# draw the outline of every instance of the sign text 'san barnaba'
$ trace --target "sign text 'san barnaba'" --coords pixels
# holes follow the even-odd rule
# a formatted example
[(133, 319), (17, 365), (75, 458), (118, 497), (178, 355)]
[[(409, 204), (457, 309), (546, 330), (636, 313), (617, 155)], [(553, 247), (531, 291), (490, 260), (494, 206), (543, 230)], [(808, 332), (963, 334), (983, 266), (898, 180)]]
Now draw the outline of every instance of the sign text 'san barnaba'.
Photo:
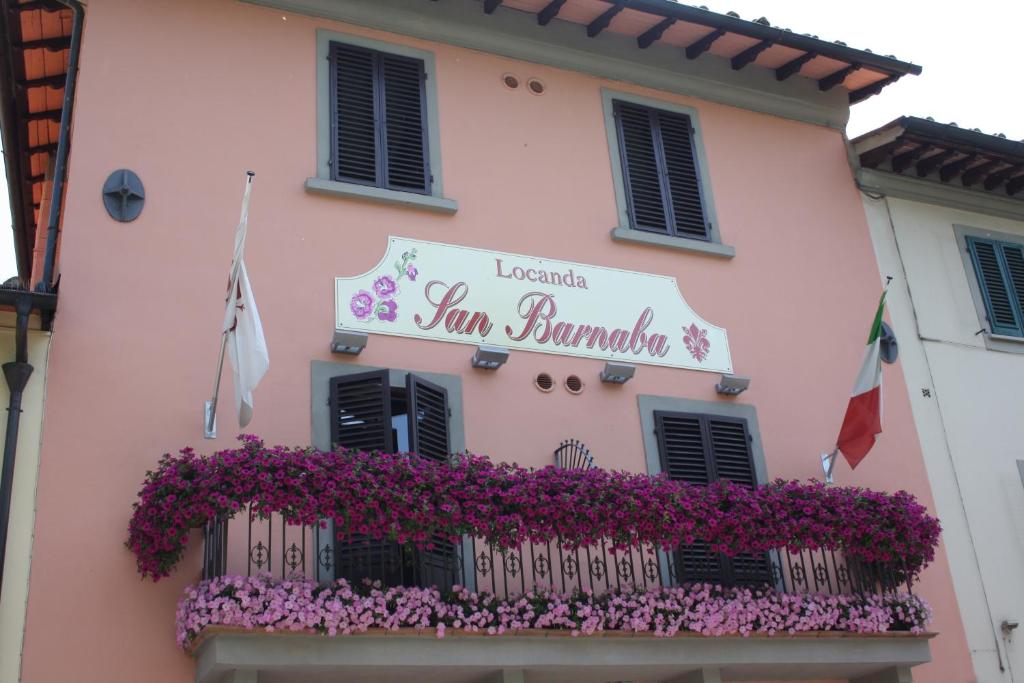
[(384, 259), (367, 274), (336, 278), (336, 327), (342, 329), (470, 344), (484, 343), (524, 350), (728, 373), (733, 372), (726, 331), (703, 320), (685, 302), (674, 278), (603, 267), (402, 238), (391, 236)]

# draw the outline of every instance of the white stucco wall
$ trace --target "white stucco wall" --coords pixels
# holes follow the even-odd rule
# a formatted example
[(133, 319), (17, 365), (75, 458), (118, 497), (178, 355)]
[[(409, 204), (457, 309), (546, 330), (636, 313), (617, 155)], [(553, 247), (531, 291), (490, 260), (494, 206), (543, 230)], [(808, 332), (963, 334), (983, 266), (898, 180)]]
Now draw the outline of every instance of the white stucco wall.
[(1009, 351), (987, 349), (982, 328), (988, 326), (978, 312), (971, 291), (972, 267), (966, 265), (956, 238), (954, 224), (1019, 236), (1024, 243), (1024, 222), (892, 197), (876, 199), (865, 195), (864, 202), (882, 274), (892, 276), (888, 310), (899, 341), (903, 368), (948, 550), (959, 606), (963, 617), (978, 683), (1024, 681), (1024, 627), (1007, 638), (1000, 628), (1003, 620), (1024, 622), (1024, 483), (1017, 462), (1024, 459), (1024, 341), (1009, 344)]
[[(0, 595), (0, 683), (16, 683), (19, 679), (28, 592), (41, 435), (50, 334), (39, 330), (38, 317), (32, 316), (28, 336), (28, 362), (33, 365), (33, 371), (22, 397), (22, 412), (18, 432), (18, 442), (2, 591)], [(0, 364), (15, 360), (15, 322), (13, 314), (0, 314)], [(6, 433), (6, 410), (9, 400), (7, 383), (0, 376), (0, 445)]]

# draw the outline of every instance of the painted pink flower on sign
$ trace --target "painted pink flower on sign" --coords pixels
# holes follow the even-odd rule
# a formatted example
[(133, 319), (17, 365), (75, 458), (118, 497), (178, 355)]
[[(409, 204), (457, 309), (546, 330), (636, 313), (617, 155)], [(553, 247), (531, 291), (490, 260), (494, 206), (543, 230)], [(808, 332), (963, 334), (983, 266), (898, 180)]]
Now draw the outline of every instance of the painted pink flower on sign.
[(706, 329), (700, 328), (699, 329), (695, 323), (683, 328), (684, 334), (683, 339), (686, 346), (692, 357), (699, 362), (702, 362), (707, 356), (711, 348), (711, 344), (708, 338)]
[(377, 317), (381, 320), (389, 322), (394, 322), (397, 318), (397, 303), (392, 300), (382, 300), (376, 310)]
[(398, 285), (394, 278), (385, 275), (376, 279), (373, 284), (373, 288), (378, 296), (383, 299), (389, 299), (394, 297), (398, 292)]
[(372, 294), (365, 290), (360, 290), (354, 294), (350, 302), (350, 309), (357, 320), (362, 321), (368, 320), (374, 312), (374, 298)]

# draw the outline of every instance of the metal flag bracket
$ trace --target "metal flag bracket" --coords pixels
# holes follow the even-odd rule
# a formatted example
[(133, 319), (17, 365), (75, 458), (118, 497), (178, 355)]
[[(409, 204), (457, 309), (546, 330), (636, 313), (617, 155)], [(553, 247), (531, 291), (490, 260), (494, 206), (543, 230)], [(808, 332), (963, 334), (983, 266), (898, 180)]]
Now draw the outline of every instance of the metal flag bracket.
[(838, 448), (832, 452), (827, 454), (824, 453), (820, 455), (820, 458), (824, 473), (826, 485), (834, 483), (834, 468), (838, 453)]

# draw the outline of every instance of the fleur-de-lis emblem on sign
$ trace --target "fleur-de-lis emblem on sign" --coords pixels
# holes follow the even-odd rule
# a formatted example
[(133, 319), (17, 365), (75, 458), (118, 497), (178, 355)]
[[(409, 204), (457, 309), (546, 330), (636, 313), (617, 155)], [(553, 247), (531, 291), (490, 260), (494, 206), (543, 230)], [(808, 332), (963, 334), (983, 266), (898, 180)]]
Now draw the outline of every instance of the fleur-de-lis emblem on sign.
[(703, 361), (707, 356), (711, 348), (711, 344), (708, 338), (706, 329), (698, 328), (696, 324), (692, 324), (688, 327), (683, 327), (683, 339), (686, 346), (692, 357), (699, 362)]

